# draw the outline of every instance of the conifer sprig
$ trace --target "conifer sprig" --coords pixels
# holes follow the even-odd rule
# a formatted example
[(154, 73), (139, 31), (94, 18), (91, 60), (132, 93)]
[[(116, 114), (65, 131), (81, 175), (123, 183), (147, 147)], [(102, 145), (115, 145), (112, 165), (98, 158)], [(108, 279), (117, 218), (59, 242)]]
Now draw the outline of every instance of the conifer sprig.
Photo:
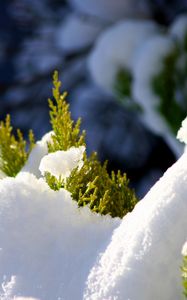
[(77, 147), (85, 145), (85, 132), (80, 133), (80, 128), (81, 122), (80, 118), (76, 123), (71, 119), (71, 114), (69, 110), (69, 104), (65, 101), (67, 94), (65, 91), (61, 96), (60, 91), (61, 83), (58, 78), (58, 73), (59, 72), (55, 71), (53, 77), (53, 84), (54, 86), (53, 91), (53, 95), (55, 102), (50, 99), (49, 100), (50, 115), (50, 119), (54, 133), (52, 136), (52, 142), (48, 144), (48, 148), (49, 152), (54, 152), (60, 150), (66, 150), (73, 146)]
[[(122, 218), (125, 214), (133, 209), (137, 201), (134, 191), (129, 188), (129, 182), (125, 174), (121, 174), (120, 170), (116, 175), (113, 171), (110, 175), (107, 170), (107, 164), (106, 162), (102, 165), (99, 161), (96, 153), (94, 153), (88, 158), (85, 152), (83, 159), (84, 163), (81, 169), (75, 168), (69, 177), (64, 181), (55, 177), (49, 173), (46, 173), (45, 177), (48, 184), (53, 190), (58, 190), (63, 187), (71, 193), (73, 199), (81, 206), (89, 205), (90, 209), (95, 212), (102, 214), (109, 214), (113, 217), (118, 217)], [(74, 124), (69, 111), (69, 105), (65, 102), (66, 93), (60, 94), (61, 83), (59, 83), (57, 70), (54, 74), (53, 81), (54, 86), (53, 91), (53, 96), (55, 100), (55, 104), (52, 100), (49, 100), (50, 114), (51, 122), (54, 133), (52, 136), (52, 141), (48, 145), (49, 152), (54, 152), (60, 150), (67, 150), (71, 147), (77, 147), (85, 145), (85, 132), (81, 133), (80, 128), (81, 121), (80, 119)]]
[(29, 131), (29, 146), (27, 151), (26, 149), (27, 143), (26, 143), (20, 130), (18, 128), (15, 136), (13, 133), (13, 129), (11, 125), (11, 122), (10, 115), (7, 115), (5, 122), (1, 121), (0, 124), (0, 169), (8, 176), (15, 177), (24, 165), (27, 159), (30, 152), (34, 145), (34, 136), (32, 131)]

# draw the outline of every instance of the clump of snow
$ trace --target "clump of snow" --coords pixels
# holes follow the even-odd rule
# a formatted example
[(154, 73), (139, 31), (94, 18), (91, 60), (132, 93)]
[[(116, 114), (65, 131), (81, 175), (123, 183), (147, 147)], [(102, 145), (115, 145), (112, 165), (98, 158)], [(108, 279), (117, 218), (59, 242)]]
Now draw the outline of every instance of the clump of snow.
[(113, 92), (113, 90), (117, 72), (121, 69), (131, 71), (133, 63), (134, 56), (138, 48), (149, 38), (153, 35), (157, 33), (159, 29), (156, 24), (151, 21), (143, 20), (125, 20), (127, 21), (122, 21), (116, 24), (107, 30), (99, 37), (95, 46), (88, 60), (88, 65), (91, 75), (96, 83), (107, 92)]
[[(33, 298), (29, 298), (31, 297), (27, 298), (29, 297), (16, 297), (13, 299), (11, 300), (38, 300), (40, 299)], [(60, 299), (59, 298), (59, 300), (60, 300)]]
[(182, 157), (171, 167), (142, 200), (138, 203), (133, 211), (124, 217), (122, 223), (113, 233), (112, 240), (98, 262), (93, 268), (88, 278), (87, 287), (84, 298), (89, 300), (96, 299), (116, 299), (120, 300), (129, 299), (153, 300), (162, 299), (167, 300), (176, 299), (180, 299), (182, 292), (180, 271), (181, 257), (181, 248), (186, 239), (187, 217), (186, 219), (187, 203), (186, 199), (187, 189), (187, 153), (184, 153)]
[(46, 171), (58, 178), (59, 176), (63, 178), (66, 178), (71, 174), (72, 170), (78, 167), (80, 169), (83, 165), (83, 155), (85, 151), (85, 146), (81, 146), (77, 148), (76, 147), (72, 147), (66, 151), (57, 151), (53, 153), (50, 153), (42, 158), (39, 168), (39, 171), (40, 169), (42, 175), (44, 175)]
[(88, 17), (86, 18), (80, 15), (70, 14), (72, 15), (69, 15), (58, 29), (56, 33), (56, 38), (58, 46), (62, 49), (67, 53), (69, 53), (81, 50), (91, 45), (94, 41), (103, 28), (103, 26), (94, 21)]
[(174, 36), (176, 38), (181, 42), (182, 40), (182, 43), (185, 36), (187, 33), (187, 15), (185, 14), (183, 15), (181, 15), (177, 17), (173, 23), (170, 28), (170, 34)]
[(138, 0), (140, 1), (132, 0), (69, 0), (68, 2), (79, 11), (80, 11), (86, 14), (100, 18), (107, 21), (116, 21), (122, 18), (127, 17), (148, 16), (149, 14), (149, 6), (147, 1), (145, 0)]
[(181, 252), (183, 256), (187, 256), (187, 241), (186, 241), (182, 248), (182, 252)]
[(186, 145), (187, 143), (187, 118), (186, 118), (182, 121), (182, 125), (177, 134), (177, 139), (181, 140), (180, 141), (185, 143)]
[(39, 178), (41, 175), (39, 168), (40, 162), (43, 157), (48, 154), (48, 150), (47, 143), (50, 142), (51, 142), (51, 137), (53, 133), (53, 131), (51, 131), (49, 132), (43, 136), (43, 138), (39, 141), (38, 141), (32, 150), (25, 165), (24, 166), (21, 171), (24, 172), (29, 172), (33, 174), (37, 177)]
[(38, 179), (32, 174), (21, 172), (14, 178), (7, 177), (0, 182), (0, 267), (0, 285), (3, 281), (5, 275), (7, 279), (16, 276), (16, 282), (11, 296), (30, 297), (37, 298), (41, 300), (62, 299), (82, 299), (83, 290), (86, 279), (90, 270), (100, 253), (104, 251), (113, 231), (120, 223), (119, 219), (113, 219), (109, 216), (102, 216), (91, 212), (88, 207), (78, 208), (77, 203), (71, 199), (70, 193), (63, 189), (57, 192), (51, 190), (43, 179)]

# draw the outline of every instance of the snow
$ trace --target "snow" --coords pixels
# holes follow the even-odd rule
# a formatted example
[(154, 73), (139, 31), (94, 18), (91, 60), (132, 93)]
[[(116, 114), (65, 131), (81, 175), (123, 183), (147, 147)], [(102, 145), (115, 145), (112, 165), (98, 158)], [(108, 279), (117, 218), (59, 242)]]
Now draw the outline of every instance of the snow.
[(100, 253), (104, 250), (110, 239), (112, 231), (119, 225), (120, 219), (113, 219), (109, 216), (102, 216), (91, 212), (88, 207), (78, 208), (76, 202), (72, 200), (70, 194), (66, 191), (62, 189), (57, 192), (50, 189), (43, 179), (38, 179), (32, 174), (22, 172), (15, 178), (11, 178), (7, 177), (0, 182), (0, 247), (0, 283), (4, 282), (4, 278), (10, 279), (14, 275), (15, 281), (11, 296), (32, 297), (44, 300), (70, 299), (75, 300), (82, 299), (84, 284), (90, 269), (96, 260)]
[(66, 151), (57, 151), (53, 153), (50, 153), (42, 158), (41, 162), (39, 166), (39, 170), (40, 170), (42, 175), (43, 175), (47, 172), (49, 172), (52, 176), (53, 174), (56, 178), (63, 177), (61, 178), (66, 178), (71, 174), (72, 170), (78, 167), (80, 169), (83, 165), (83, 155), (85, 151), (85, 147), (84, 146), (80, 146), (79, 148), (72, 147)]
[(187, 256), (187, 241), (186, 241), (182, 248), (182, 252), (181, 252), (183, 256)]
[[(147, 300), (163, 300), (180, 299), (182, 292), (180, 268), (181, 262), (181, 247), (183, 256), (187, 253), (186, 234), (187, 220), (186, 216), (187, 206), (186, 196), (187, 192), (187, 152), (174, 164), (135, 207), (133, 211), (125, 216), (122, 220), (108, 216), (102, 216), (91, 211), (88, 206), (78, 208), (77, 202), (72, 200), (70, 193), (63, 188), (58, 191), (51, 190), (43, 178), (37, 178), (34, 174), (39, 166), (42, 171), (55, 171), (55, 175), (65, 174), (70, 171), (76, 166), (81, 166), (83, 153), (86, 149), (82, 146), (78, 148), (73, 147), (66, 151), (57, 151), (56, 153), (44, 154), (47, 150), (47, 143), (51, 138), (52, 131), (39, 141), (33, 150), (25, 172), (21, 171), (15, 178), (7, 177), (0, 179), (0, 300), (7, 300), (61, 300), (115, 300), (134, 299)], [(43, 161), (43, 170), (39, 160)], [(63, 164), (65, 159), (67, 164)]]
[(153, 35), (157, 33), (159, 29), (155, 23), (151, 21), (143, 20), (129, 20), (131, 19), (119, 22), (105, 31), (104, 33), (100, 35), (94, 48), (89, 57), (88, 62), (88, 67), (91, 75), (94, 81), (103, 89), (107, 92), (113, 93), (114, 84), (117, 72), (121, 69), (131, 71), (133, 63), (134, 56), (138, 48), (149, 38)]
[(57, 44), (61, 49), (67, 53), (69, 53), (79, 51), (91, 45), (94, 41), (103, 28), (101, 25), (88, 18), (89, 17), (85, 18), (78, 15), (72, 14), (71, 13), (62, 23), (59, 27), (56, 33), (56, 38)]
[(105, 299), (110, 300), (138, 299), (145, 300), (163, 300), (180, 299), (182, 294), (182, 289), (180, 269), (181, 261), (181, 248), (186, 240), (187, 217), (186, 219), (187, 203), (186, 199), (187, 189), (187, 153), (184, 153), (182, 157), (171, 167), (149, 192), (136, 206), (132, 213), (125, 216), (121, 224), (114, 232), (110, 243), (98, 262), (93, 268), (89, 275), (87, 283), (87, 287), (84, 294), (84, 299), (88, 300), (101, 300)]
[(37, 177), (41, 177), (41, 172), (39, 171), (39, 167), (41, 159), (46, 155), (48, 154), (48, 150), (47, 143), (51, 141), (51, 137), (53, 133), (53, 131), (51, 131), (49, 132), (43, 136), (43, 138), (39, 141), (38, 141), (32, 150), (26, 163), (22, 169), (21, 171), (24, 172), (29, 172), (33, 174)]
[(180, 141), (185, 143), (186, 145), (187, 143), (187, 118), (186, 118), (182, 121), (182, 125), (177, 134), (177, 137)]

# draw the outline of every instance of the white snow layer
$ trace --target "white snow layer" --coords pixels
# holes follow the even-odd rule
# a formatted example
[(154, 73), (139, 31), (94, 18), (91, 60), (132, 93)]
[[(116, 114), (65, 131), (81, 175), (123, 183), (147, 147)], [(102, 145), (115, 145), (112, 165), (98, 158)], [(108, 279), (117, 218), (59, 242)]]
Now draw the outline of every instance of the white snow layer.
[(121, 21), (105, 31), (102, 35), (100, 35), (94, 48), (88, 60), (88, 67), (90, 71), (92, 77), (95, 82), (102, 88), (107, 92), (113, 92), (116, 76), (117, 72), (121, 69), (123, 69), (131, 71), (133, 64), (134, 55), (139, 47), (149, 38), (158, 32), (158, 28), (155, 23), (151, 21), (141, 20), (128, 20), (124, 21)]
[(39, 168), (41, 172), (42, 175), (44, 175), (46, 171), (58, 178), (60, 175), (63, 179), (69, 177), (73, 169), (74, 169), (78, 167), (80, 169), (83, 165), (83, 155), (85, 151), (85, 147), (83, 146), (78, 147), (80, 148), (72, 147), (66, 151), (57, 151), (53, 153), (50, 153), (42, 158)]
[(181, 263), (181, 250), (182, 246), (186, 240), (187, 219), (186, 215), (187, 209), (187, 201), (186, 197), (187, 191), (187, 153), (185, 153), (165, 174), (155, 185), (144, 198), (136, 206), (132, 213), (125, 216), (121, 224), (113, 233), (112, 240), (98, 262), (93, 268), (88, 278), (87, 285), (84, 296), (85, 300), (101, 300), (105, 299), (110, 300), (135, 300), (139, 299), (144, 300), (163, 300), (180, 299), (182, 296), (182, 289), (180, 269)]
[[(74, 300), (82, 299), (84, 285), (89, 272), (91, 268), (94, 264), (99, 254), (103, 252), (110, 240), (113, 230), (118, 226), (120, 222), (117, 218), (113, 219), (108, 216), (102, 216), (91, 212), (88, 207), (78, 209), (76, 202), (72, 200), (70, 194), (66, 191), (62, 189), (57, 192), (50, 189), (43, 179), (37, 179), (34, 175), (27, 173), (21, 173), (15, 178), (6, 178), (0, 181), (0, 286), (6, 281), (12, 282), (11, 278), (15, 279), (10, 292), (10, 283), (8, 292), (9, 298), (0, 298), (9, 300), (15, 297), (33, 297), (42, 300), (55, 300), (59, 299)], [(0, 287), (0, 295), (4, 293), (7, 288), (1, 291)]]
[(146, 0), (91, 0), (68, 0), (69, 3), (75, 8), (79, 11), (92, 16), (95, 16), (104, 20), (109, 21), (116, 21), (125, 17), (135, 17), (148, 16), (149, 14), (149, 6)]

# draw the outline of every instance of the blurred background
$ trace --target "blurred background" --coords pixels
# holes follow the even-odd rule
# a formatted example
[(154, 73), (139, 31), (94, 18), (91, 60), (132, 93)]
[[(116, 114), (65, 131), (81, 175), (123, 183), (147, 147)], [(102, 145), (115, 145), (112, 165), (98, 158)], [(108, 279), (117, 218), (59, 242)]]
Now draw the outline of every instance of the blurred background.
[[(187, 11), (187, 0), (99, 0), (20, 0), (0, 1), (0, 120), (4, 119), (8, 112), (11, 116), (13, 126), (22, 130), (25, 136), (31, 127), (34, 132), (37, 140), (50, 129), (47, 98), (51, 97), (52, 79), (53, 71), (57, 69), (63, 84), (63, 89), (67, 90), (73, 119), (82, 118), (82, 126), (87, 132), (88, 153), (94, 150), (98, 152), (100, 159), (109, 161), (108, 165), (109, 169), (120, 170), (126, 172), (138, 196), (142, 197), (167, 168), (173, 164), (177, 158), (177, 154), (162, 135), (146, 126), (140, 117), (137, 109), (133, 109), (120, 101), (118, 92), (110, 92), (99, 84), (93, 75), (90, 65), (90, 58), (104, 35), (121, 22), (140, 20), (142, 22), (149, 20), (165, 32), (180, 15), (184, 15)], [(128, 38), (125, 34), (119, 37), (128, 43)], [(111, 41), (107, 48), (113, 45)], [(103, 57), (102, 61), (106, 57), (104, 52)], [(106, 65), (106, 73), (109, 72)]]

